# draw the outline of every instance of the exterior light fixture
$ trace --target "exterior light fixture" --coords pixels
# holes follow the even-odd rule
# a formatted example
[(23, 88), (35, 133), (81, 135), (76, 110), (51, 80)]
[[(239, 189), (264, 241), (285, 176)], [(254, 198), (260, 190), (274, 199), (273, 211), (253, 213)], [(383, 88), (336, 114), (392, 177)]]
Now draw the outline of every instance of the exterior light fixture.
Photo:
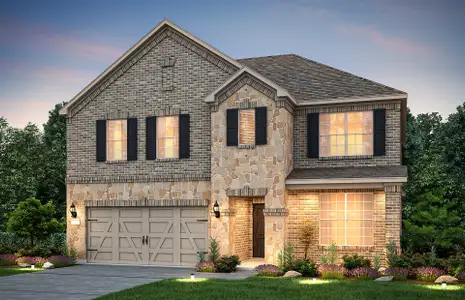
[(316, 278), (314, 278), (312, 279), (313, 283), (316, 283)]
[(35, 265), (31, 265), (31, 269), (34, 270), (35, 269)]
[(447, 284), (446, 283), (442, 283), (442, 285), (441, 283), (442, 289), (446, 289)]
[(195, 275), (193, 272), (190, 276), (190, 278), (193, 282), (195, 279)]
[(220, 212), (219, 205), (217, 201), (215, 201), (215, 204), (213, 206), (213, 211), (215, 215), (216, 218), (219, 218), (220, 216)]
[(73, 202), (70, 207), (70, 211), (72, 218), (76, 218), (77, 217), (77, 213), (76, 208)]

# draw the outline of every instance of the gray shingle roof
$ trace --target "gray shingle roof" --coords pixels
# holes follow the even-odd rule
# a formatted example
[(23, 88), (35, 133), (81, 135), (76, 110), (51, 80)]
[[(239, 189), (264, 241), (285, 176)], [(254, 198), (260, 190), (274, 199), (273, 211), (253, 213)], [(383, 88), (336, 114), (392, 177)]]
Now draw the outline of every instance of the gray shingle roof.
[(365, 178), (388, 177), (407, 177), (407, 167), (402, 165), (394, 165), (392, 166), (384, 166), (362, 167), (341, 167), (319, 168), (314, 168), (294, 169), (286, 179), (329, 179), (352, 178)]
[(294, 97), (300, 101), (307, 101), (316, 102), (329, 99), (383, 96), (405, 94), (404, 92), (341, 70), (336, 69), (300, 56), (293, 54), (239, 59), (238, 62), (254, 70), (273, 81), (285, 89)]

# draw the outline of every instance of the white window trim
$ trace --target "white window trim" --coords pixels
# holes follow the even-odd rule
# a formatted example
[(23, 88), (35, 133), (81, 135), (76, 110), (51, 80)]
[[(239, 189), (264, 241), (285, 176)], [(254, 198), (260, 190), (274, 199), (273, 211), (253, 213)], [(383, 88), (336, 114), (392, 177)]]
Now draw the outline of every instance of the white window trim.
[[(178, 160), (179, 158), (179, 132), (178, 135), (178, 145), (177, 143), (178, 149), (178, 155), (177, 157), (161, 158), (160, 159), (158, 149), (159, 143), (158, 132), (158, 119), (161, 118), (172, 117), (176, 117), (178, 120), (178, 132), (179, 130), (180, 125), (179, 122), (179, 115), (165, 115), (161, 116), (157, 116), (155, 119), (155, 122), (157, 122), (157, 125), (155, 135), (156, 143), (155, 156), (156, 160)], [(163, 138), (166, 139), (166, 138), (167, 137)]]
[[(348, 152), (348, 113), (354, 113), (359, 111), (346, 112), (326, 113), (322, 113), (327, 115), (338, 114), (344, 114), (344, 134), (321, 134), (320, 129), (319, 130), (319, 158), (327, 158), (343, 156), (344, 157), (369, 156), (373, 156), (374, 152), (374, 131), (372, 128), (372, 149), (371, 153), (365, 154), (367, 153), (361, 154), (349, 155)], [(320, 155), (321, 151), (321, 146), (320, 141), (321, 137), (341, 136), (339, 135), (344, 135), (344, 155), (330, 155), (324, 156)], [(319, 118), (318, 122), (319, 128), (321, 124), (321, 114), (319, 114)], [(362, 133), (356, 132), (350, 135), (356, 134), (363, 135), (368, 134), (361, 132)], [(372, 123), (374, 122), (374, 118), (373, 111), (371, 111), (372, 117)], [(331, 148), (331, 143), (329, 143), (329, 147)], [(361, 112), (368, 112), (366, 111), (360, 111)]]
[[(373, 199), (373, 203), (372, 216), (371, 220), (365, 219), (360, 219), (355, 221), (369, 221), (373, 222), (374, 221), (374, 217), (373, 216), (375, 208), (374, 200), (374, 194), (372, 193), (343, 193), (344, 195), (344, 220), (343, 220), (345, 225), (344, 228), (345, 230), (344, 235), (345, 233), (344, 240), (344, 245), (336, 245), (338, 246), (361, 247), (370, 247), (374, 246), (374, 231), (372, 232), (373, 234), (373, 243), (370, 245), (352, 245), (347, 243), (347, 222), (349, 221), (347, 217), (347, 196), (351, 194), (354, 194), (359, 195), (357, 194), (363, 195), (367, 194), (372, 195)], [(330, 244), (325, 244), (321, 243), (321, 221), (340, 221), (340, 219), (321, 219), (320, 215), (321, 209), (321, 201), (319, 196), (319, 245), (324, 246), (330, 246)], [(343, 194), (341, 193), (334, 193), (337, 194)], [(354, 220), (356, 219), (352, 219), (350, 220)], [(332, 193), (327, 193), (330, 194)]]
[[(240, 134), (241, 129), (240, 126), (240, 121), (241, 111), (250, 110), (256, 111), (255, 110), (255, 108), (243, 108), (238, 110), (238, 147), (243, 146), (255, 146), (255, 142), (252, 144), (243, 144), (239, 142), (241, 141)], [(255, 123), (256, 121), (254, 116), (254, 141), (256, 140), (255, 133), (255, 128), (256, 124)]]
[(109, 154), (109, 143), (110, 143), (108, 131), (109, 126), (109, 122), (116, 121), (125, 121), (126, 125), (126, 137), (125, 139), (117, 140), (110, 140), (113, 141), (122, 141), (120, 142), (126, 141), (126, 148), (128, 143), (127, 136), (128, 132), (127, 131), (127, 119), (110, 119), (106, 120), (106, 161), (109, 162), (122, 162), (127, 161), (127, 148), (126, 151), (126, 159), (109, 159), (110, 155)]

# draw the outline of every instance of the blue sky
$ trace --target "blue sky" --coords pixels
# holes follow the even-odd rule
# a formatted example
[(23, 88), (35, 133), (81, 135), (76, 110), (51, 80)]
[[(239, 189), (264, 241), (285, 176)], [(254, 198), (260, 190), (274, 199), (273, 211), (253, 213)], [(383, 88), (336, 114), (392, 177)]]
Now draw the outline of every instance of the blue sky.
[(456, 106), (465, 101), (465, 1), (393, 0), (312, 1), (308, 0), (190, 1), (90, 1), (86, 0), (74, 1), (5, 1), (0, 1), (0, 116), (5, 116), (13, 126), (22, 127), (30, 121), (40, 125), (47, 120), (48, 112), (56, 103), (69, 100), (101, 72), (165, 17), (232, 57), (238, 58), (290, 53), (295, 53), (405, 91), (409, 94), (408, 104), (414, 113), (437, 111), (446, 116), (455, 111)]

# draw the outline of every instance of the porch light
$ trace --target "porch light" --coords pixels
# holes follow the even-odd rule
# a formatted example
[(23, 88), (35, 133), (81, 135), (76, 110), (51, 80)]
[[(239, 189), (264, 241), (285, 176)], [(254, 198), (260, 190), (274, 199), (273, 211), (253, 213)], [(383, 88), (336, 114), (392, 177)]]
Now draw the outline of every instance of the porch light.
[(77, 213), (76, 208), (73, 202), (70, 207), (70, 211), (72, 218), (76, 218), (77, 217)]
[(195, 274), (192, 273), (190, 276), (190, 278), (193, 282), (195, 279)]
[(215, 201), (215, 204), (213, 206), (213, 210), (216, 218), (219, 218), (220, 216), (220, 212), (219, 205), (217, 201)]

